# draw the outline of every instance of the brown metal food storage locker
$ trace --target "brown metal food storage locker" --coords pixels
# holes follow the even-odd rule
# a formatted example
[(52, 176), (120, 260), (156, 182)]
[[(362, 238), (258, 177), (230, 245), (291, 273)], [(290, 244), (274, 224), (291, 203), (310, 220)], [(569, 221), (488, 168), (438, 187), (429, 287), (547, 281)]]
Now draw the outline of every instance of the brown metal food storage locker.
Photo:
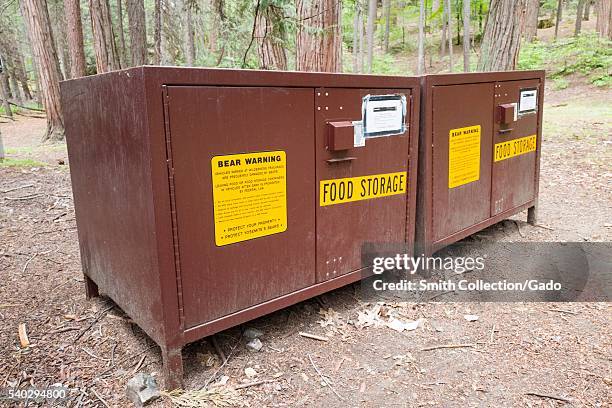
[(535, 224), (540, 165), (544, 71), (505, 72), (429, 75), (421, 77), (422, 95), (419, 153), (417, 219), (417, 248), (428, 254), (528, 208), (528, 222)]
[[(420, 86), (417, 78), (333, 74), (154, 67), (140, 67), (62, 82), (61, 89), (83, 271), (88, 298), (105, 292), (161, 347), (167, 388), (180, 386), (182, 378), (181, 349), (185, 344), (360, 279), (367, 270), (360, 258), (363, 243), (404, 242), (413, 246), (416, 203), (416, 176)], [(355, 128), (368, 132), (366, 140)]]

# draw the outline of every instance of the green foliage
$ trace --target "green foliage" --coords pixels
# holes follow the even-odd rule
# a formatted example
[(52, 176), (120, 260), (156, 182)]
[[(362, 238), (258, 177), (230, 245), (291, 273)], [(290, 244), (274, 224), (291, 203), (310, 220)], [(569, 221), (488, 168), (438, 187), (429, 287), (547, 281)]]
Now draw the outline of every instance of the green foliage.
[(0, 167), (41, 167), (45, 166), (45, 164), (36, 160), (28, 159), (5, 158), (4, 158), (3, 160), (0, 160)]
[(587, 33), (577, 37), (567, 38), (550, 43), (535, 41), (531, 43), (524, 44), (519, 57), (518, 68), (523, 70), (536, 69), (546, 69), (549, 77), (553, 79), (577, 73), (589, 77), (591, 82), (601, 86), (610, 85), (610, 72), (612, 65), (612, 41), (600, 38), (595, 33)]
[(569, 86), (569, 81), (565, 78), (562, 77), (558, 78), (554, 78), (552, 88), (555, 90), (560, 90), (567, 89)]
[(410, 75), (410, 72), (408, 72), (408, 67), (400, 65), (393, 57), (387, 54), (383, 54), (374, 57), (372, 67), (373, 74), (398, 75)]
[(591, 83), (598, 87), (603, 87), (608, 88), (612, 86), (612, 75), (608, 74), (609, 75), (605, 75), (591, 78)]

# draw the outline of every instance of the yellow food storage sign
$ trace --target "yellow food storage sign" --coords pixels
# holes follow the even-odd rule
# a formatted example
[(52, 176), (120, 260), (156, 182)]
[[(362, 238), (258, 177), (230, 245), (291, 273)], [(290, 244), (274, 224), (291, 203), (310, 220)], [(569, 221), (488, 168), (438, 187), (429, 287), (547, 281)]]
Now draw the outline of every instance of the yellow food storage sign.
[(448, 187), (453, 188), (479, 180), (480, 174), (481, 126), (479, 125), (454, 129), (451, 129), (449, 133), (449, 158), (448, 181)]
[(511, 158), (516, 156), (535, 151), (536, 147), (537, 136), (535, 135), (519, 138), (508, 141), (495, 144), (494, 151), (494, 162), (497, 162)]
[(271, 151), (229, 155), (213, 157), (211, 161), (214, 210), (215, 240), (216, 246), (221, 246), (283, 232), (287, 229), (286, 155), (285, 151)]
[(325, 206), (357, 201), (383, 197), (406, 193), (407, 172), (400, 172), (370, 175), (364, 176), (345, 178), (324, 180), (320, 180), (320, 206)]

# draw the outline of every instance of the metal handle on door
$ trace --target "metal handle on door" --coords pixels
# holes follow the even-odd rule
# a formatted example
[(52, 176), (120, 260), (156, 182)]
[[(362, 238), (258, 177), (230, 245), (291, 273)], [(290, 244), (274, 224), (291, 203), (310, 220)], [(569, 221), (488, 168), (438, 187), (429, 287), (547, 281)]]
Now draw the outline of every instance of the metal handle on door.
[(498, 132), (501, 134), (509, 133), (509, 132), (513, 131), (513, 128), (510, 128), (506, 129), (500, 129)]
[(344, 158), (339, 158), (327, 159), (326, 162), (330, 164), (332, 164), (344, 162), (348, 162), (358, 159), (355, 157), (342, 157)]

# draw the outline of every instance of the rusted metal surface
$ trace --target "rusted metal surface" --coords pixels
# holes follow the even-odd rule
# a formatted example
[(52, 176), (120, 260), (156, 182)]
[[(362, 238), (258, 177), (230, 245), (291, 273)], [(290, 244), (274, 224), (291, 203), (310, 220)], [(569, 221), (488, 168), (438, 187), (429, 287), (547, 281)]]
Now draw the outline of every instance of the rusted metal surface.
[[(421, 77), (422, 90), (421, 121), (419, 148), (419, 189), (417, 209), (417, 235), (418, 247), (424, 252), (430, 253), (523, 210), (529, 209), (529, 222), (535, 222), (539, 175), (539, 161), (541, 146), (541, 125), (544, 84), (544, 71), (539, 71), (432, 75)], [(456, 187), (449, 187), (449, 134), (451, 130), (475, 125), (481, 126), (479, 179)], [(494, 163), (495, 144), (529, 136), (536, 135), (537, 150)], [(520, 115), (511, 104), (518, 102), (520, 90), (538, 89), (537, 111)], [(516, 113), (517, 119), (506, 117)]]
[[(179, 386), (182, 380), (181, 347), (195, 340), (360, 279), (362, 266), (359, 248), (363, 241), (414, 240), (419, 102), (419, 84), (416, 78), (160, 67), (140, 67), (61, 83), (83, 268), (87, 278), (87, 294), (95, 297), (98, 289), (116, 301), (161, 347), (167, 389)], [(281, 233), (221, 246), (215, 244), (211, 160), (214, 156), (278, 150), (287, 153), (287, 229)], [(361, 97), (367, 94), (397, 93), (408, 96), (407, 130), (403, 135), (369, 140), (364, 148), (348, 148), (334, 154), (325, 149), (328, 137), (326, 121), (361, 120)], [(319, 180), (408, 170), (407, 194), (319, 208)], [(325, 260), (342, 257), (342, 267), (328, 277)], [(319, 92), (329, 92), (326, 106), (317, 101)], [(342, 158), (355, 157), (347, 162), (327, 162), (331, 158)]]

